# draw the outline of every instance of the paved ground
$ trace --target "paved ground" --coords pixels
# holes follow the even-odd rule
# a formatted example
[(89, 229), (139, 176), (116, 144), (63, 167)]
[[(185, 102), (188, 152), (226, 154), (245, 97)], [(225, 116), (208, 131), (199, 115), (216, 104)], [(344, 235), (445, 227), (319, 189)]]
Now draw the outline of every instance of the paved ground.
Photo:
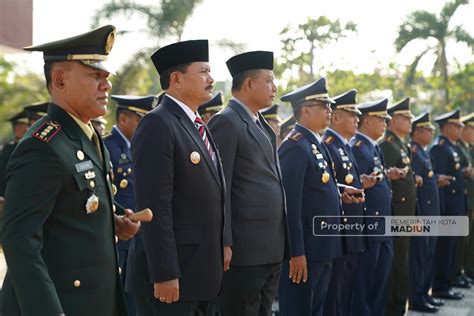
[[(454, 302), (450, 301), (446, 301), (446, 305), (437, 313), (434, 315), (442, 316), (474, 316), (474, 288), (468, 290), (460, 290), (465, 294), (465, 298), (463, 300)], [(0, 288), (4, 278), (6, 271), (6, 264), (4, 258), (3, 251), (0, 247)], [(407, 316), (417, 316), (432, 315), (434, 314), (427, 314), (411, 312), (407, 312)]]

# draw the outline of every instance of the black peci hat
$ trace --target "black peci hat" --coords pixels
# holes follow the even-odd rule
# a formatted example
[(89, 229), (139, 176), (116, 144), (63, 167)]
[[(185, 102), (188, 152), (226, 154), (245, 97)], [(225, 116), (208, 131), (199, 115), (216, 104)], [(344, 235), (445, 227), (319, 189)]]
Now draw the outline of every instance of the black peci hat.
[(152, 61), (160, 76), (165, 71), (173, 67), (194, 62), (209, 62), (208, 40), (190, 40), (175, 43), (165, 46), (159, 49), (151, 56)]

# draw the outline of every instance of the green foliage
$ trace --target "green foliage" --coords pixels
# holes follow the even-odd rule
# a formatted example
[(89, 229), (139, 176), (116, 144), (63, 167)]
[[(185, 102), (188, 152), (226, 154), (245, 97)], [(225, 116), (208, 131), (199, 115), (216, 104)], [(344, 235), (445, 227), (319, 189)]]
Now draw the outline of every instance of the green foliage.
[(135, 16), (146, 19), (146, 30), (150, 35), (158, 40), (162, 40), (168, 38), (173, 38), (179, 41), (182, 36), (186, 22), (192, 13), (196, 6), (202, 2), (202, 0), (160, 0), (159, 6), (139, 4), (129, 0), (112, 0), (106, 4), (100, 9), (99, 9), (93, 19), (93, 26), (98, 26), (104, 20), (109, 20), (114, 17), (121, 16), (130, 19)]
[(30, 104), (36, 102), (49, 100), (49, 96), (45, 85), (44, 76), (29, 72), (21, 75), (17, 70), (19, 66), (14, 63), (6, 60), (0, 56), (0, 143), (4, 143), (11, 134), (11, 125), (6, 121), (8, 118), (21, 111), (22, 107)]
[(411, 42), (420, 40), (435, 39), (437, 44), (434, 46), (429, 46), (415, 57), (410, 67), (410, 74), (407, 84), (412, 84), (413, 75), (417, 67), (420, 60), (426, 55), (430, 53), (437, 56), (433, 69), (433, 73), (442, 79), (437, 81), (438, 85), (437, 88), (441, 88), (445, 91), (443, 97), (445, 107), (450, 103), (450, 95), (449, 91), (450, 84), (448, 70), (448, 59), (446, 55), (446, 46), (449, 39), (459, 42), (464, 42), (474, 50), (474, 38), (459, 25), (454, 28), (450, 28), (450, 20), (461, 5), (467, 4), (470, 0), (456, 0), (445, 4), (439, 15), (422, 10), (418, 10), (413, 12), (407, 16), (405, 21), (400, 25), (398, 35), (394, 43), (397, 51), (399, 52)]
[(323, 15), (316, 19), (308, 18), (305, 23), (300, 24), (296, 27), (287, 26), (279, 33), (282, 37), (282, 54), (278, 60), (279, 63), (285, 65), (285, 67), (277, 67), (276, 73), (290, 77), (297, 77), (299, 81), (305, 81), (314, 77), (316, 71), (314, 70), (315, 56), (318, 49), (322, 49), (326, 45), (337, 42), (341, 38), (345, 37), (357, 32), (356, 25), (352, 22), (342, 23), (338, 20), (333, 21)]
[(469, 113), (474, 112), (474, 62), (466, 65), (462, 70), (451, 76), (450, 87), (451, 92), (453, 97), (452, 108), (461, 108), (465, 114)]

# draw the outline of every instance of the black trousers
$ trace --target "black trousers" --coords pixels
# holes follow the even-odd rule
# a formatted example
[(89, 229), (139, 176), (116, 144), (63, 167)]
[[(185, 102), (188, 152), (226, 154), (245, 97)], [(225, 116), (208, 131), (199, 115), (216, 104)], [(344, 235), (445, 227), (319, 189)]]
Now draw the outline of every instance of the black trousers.
[[(214, 316), (212, 309), (216, 306), (209, 303), (211, 301), (202, 301), (182, 302), (180, 301), (170, 304), (163, 303), (156, 299), (145, 296), (135, 296), (135, 301), (137, 309), (137, 316)], [(129, 316), (135, 316), (134, 314)]]
[(218, 299), (220, 312), (222, 316), (272, 316), (272, 306), (276, 293), (281, 271), (281, 263), (274, 264), (270, 264), (251, 266), (231, 266), (230, 270), (226, 271), (224, 274), (221, 294)]
[(334, 259), (333, 262), (331, 278), (324, 304), (323, 315), (326, 316), (350, 316), (351, 303), (358, 260), (360, 253), (353, 253)]

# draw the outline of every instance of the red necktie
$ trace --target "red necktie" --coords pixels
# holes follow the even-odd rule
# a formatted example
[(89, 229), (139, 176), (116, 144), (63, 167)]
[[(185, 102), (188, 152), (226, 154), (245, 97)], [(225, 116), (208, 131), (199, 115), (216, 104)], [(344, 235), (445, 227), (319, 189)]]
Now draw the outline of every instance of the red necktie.
[(207, 134), (204, 123), (200, 117), (196, 117), (194, 122), (196, 123), (199, 133), (204, 143), (204, 144), (207, 149), (212, 160), (215, 162), (215, 153), (208, 139)]

